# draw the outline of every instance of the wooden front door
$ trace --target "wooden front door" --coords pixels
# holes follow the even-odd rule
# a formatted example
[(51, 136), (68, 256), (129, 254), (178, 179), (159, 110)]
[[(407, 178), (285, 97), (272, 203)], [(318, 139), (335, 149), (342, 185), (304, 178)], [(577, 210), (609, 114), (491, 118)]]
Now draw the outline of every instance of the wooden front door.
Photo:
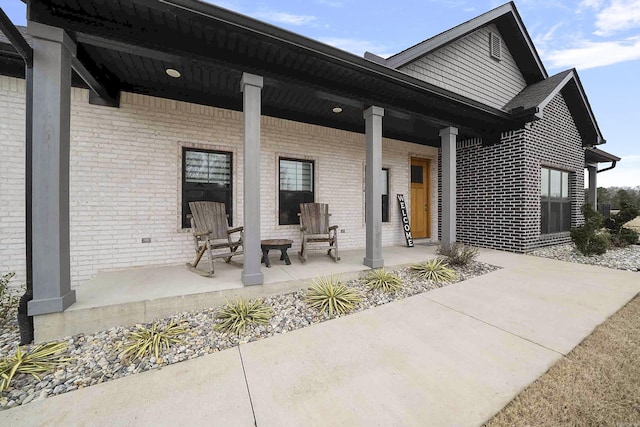
[(410, 224), (413, 238), (430, 238), (430, 206), (429, 202), (430, 198), (430, 176), (429, 172), (430, 168), (430, 160), (425, 159), (411, 158), (411, 211)]

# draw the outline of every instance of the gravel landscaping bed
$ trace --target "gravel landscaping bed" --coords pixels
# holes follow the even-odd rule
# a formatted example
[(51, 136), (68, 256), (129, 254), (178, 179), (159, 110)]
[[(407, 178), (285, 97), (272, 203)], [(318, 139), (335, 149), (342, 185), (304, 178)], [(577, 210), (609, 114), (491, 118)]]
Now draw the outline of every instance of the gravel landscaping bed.
[[(329, 316), (308, 307), (304, 300), (304, 290), (263, 299), (265, 303), (272, 307), (273, 315), (268, 325), (250, 326), (242, 336), (214, 331), (215, 317), (220, 308), (211, 308), (199, 311), (181, 313), (170, 318), (158, 320), (159, 324), (166, 325), (172, 320), (187, 327), (189, 331), (180, 337), (185, 341), (183, 345), (175, 345), (164, 351), (159, 358), (146, 357), (141, 361), (128, 364), (118, 357), (134, 328), (115, 327), (95, 334), (80, 334), (65, 339), (68, 346), (68, 354), (72, 357), (72, 361), (53, 372), (36, 379), (29, 375), (15, 376), (9, 390), (0, 396), (0, 410), (111, 380), (205, 355), (245, 343), (288, 332), (330, 319)], [(358, 289), (363, 296), (363, 300), (352, 312), (357, 312), (444, 286), (451, 283), (437, 283), (419, 278), (408, 268), (390, 270), (402, 279), (404, 287), (396, 293), (385, 293), (381, 291), (369, 291), (362, 280), (353, 280), (345, 283), (349, 286)], [(0, 358), (13, 354), (19, 341), (17, 321), (11, 319), (0, 333)], [(495, 266), (473, 261), (465, 267), (455, 267), (459, 277), (454, 283), (497, 270)]]
[(563, 261), (602, 266), (615, 269), (634, 271), (640, 271), (640, 245), (634, 245), (624, 248), (616, 248), (610, 249), (604, 254), (600, 255), (586, 256), (577, 251), (573, 244), (565, 244), (539, 249), (530, 253), (530, 255), (555, 259)]

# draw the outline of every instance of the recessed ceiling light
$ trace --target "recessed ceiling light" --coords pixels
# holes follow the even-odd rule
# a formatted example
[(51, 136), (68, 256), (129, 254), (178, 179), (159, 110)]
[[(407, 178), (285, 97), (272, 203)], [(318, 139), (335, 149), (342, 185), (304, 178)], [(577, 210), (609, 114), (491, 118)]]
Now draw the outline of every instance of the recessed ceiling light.
[(166, 70), (166, 74), (170, 76), (170, 77), (177, 78), (181, 77), (181, 73), (177, 70), (172, 68), (167, 68)]
[(334, 107), (332, 110), (333, 112), (337, 114), (342, 112), (344, 110), (340, 107)]

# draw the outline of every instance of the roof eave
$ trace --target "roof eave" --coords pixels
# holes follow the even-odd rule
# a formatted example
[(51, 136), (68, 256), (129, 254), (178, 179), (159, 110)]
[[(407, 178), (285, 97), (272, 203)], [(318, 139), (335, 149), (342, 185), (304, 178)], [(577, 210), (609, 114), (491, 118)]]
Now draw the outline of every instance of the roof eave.
[[(536, 79), (541, 80), (546, 79), (548, 75), (530, 36), (514, 3), (511, 1), (468, 21), (420, 43), (386, 59), (385, 61), (386, 65), (392, 68), (398, 68), (445, 45), (463, 37), (482, 27), (511, 15), (514, 23), (518, 29), (534, 63), (536, 69), (533, 74), (536, 74)], [(373, 59), (378, 62), (377, 58)]]

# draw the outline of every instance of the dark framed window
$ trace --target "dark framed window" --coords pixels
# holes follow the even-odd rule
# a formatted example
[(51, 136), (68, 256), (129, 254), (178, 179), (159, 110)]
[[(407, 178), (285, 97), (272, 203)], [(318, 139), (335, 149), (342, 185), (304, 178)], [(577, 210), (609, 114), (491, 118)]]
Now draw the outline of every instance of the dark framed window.
[[(382, 168), (381, 172), (381, 176), (380, 187), (382, 198), (382, 222), (390, 222), (389, 215), (389, 168)], [(366, 211), (366, 196), (365, 198), (365, 213)], [(366, 173), (366, 165), (365, 167), (365, 175)]]
[(382, 198), (382, 222), (389, 222), (389, 169), (383, 167), (382, 172), (382, 182), (381, 186)]
[(571, 201), (569, 187), (569, 183), (570, 173), (554, 169), (542, 168), (541, 171), (541, 233), (544, 234), (562, 232), (570, 230), (571, 216)]
[(302, 160), (286, 158), (279, 158), (279, 225), (299, 224), (299, 219), (298, 215), (300, 212), (299, 203), (312, 203), (315, 201), (314, 186), (314, 162), (309, 160)]
[(225, 203), (230, 225), (232, 225), (232, 153), (199, 149), (183, 148), (182, 157), (182, 228), (190, 228), (190, 211), (188, 203), (192, 201), (212, 201)]

